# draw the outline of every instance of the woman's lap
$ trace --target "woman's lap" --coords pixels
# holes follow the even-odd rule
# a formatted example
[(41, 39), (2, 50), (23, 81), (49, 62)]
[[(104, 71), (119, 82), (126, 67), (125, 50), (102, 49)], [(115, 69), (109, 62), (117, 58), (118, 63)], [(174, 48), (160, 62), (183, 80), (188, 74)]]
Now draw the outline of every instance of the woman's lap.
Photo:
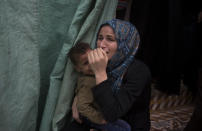
[(72, 122), (61, 131), (90, 131), (90, 127), (88, 127), (88, 126), (84, 124), (80, 124), (75, 121)]

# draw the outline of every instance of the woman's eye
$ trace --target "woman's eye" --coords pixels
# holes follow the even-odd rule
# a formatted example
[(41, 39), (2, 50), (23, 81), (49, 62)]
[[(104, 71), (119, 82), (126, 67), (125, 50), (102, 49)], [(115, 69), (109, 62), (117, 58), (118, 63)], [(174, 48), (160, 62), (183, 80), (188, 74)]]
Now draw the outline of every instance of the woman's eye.
[(98, 37), (98, 40), (102, 40), (104, 38), (102, 37)]
[(115, 41), (115, 39), (111, 38), (106, 38), (110, 41)]

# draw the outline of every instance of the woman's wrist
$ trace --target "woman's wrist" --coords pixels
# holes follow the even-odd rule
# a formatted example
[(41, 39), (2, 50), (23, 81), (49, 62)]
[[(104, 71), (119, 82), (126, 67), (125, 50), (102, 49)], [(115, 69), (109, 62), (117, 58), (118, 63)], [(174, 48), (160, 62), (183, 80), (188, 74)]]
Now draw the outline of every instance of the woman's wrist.
[(97, 85), (106, 80), (107, 80), (107, 73), (105, 72), (98, 72), (100, 73), (95, 73), (96, 82), (96, 86)]

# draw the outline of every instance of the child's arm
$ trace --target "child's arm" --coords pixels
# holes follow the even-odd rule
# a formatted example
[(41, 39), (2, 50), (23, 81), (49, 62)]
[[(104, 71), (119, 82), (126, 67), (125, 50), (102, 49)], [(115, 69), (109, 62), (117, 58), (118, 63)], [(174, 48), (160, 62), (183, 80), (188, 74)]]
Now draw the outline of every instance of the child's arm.
[(81, 88), (80, 89), (77, 96), (78, 96), (78, 100), (77, 107), (79, 111), (79, 113), (86, 117), (92, 122), (98, 124), (106, 124), (106, 122), (101, 113), (102, 112), (97, 111), (94, 106), (93, 103), (93, 97), (92, 93), (91, 88), (90, 88), (86, 86)]

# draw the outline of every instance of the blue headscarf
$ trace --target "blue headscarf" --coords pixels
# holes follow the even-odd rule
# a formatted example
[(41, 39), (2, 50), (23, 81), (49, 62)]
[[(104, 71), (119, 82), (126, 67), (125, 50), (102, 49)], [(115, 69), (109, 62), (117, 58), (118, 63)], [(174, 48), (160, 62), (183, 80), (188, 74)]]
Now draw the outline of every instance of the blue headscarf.
[(139, 34), (135, 26), (128, 22), (117, 19), (113, 19), (113, 20), (108, 21), (100, 26), (100, 30), (104, 25), (109, 25), (113, 30), (115, 34), (117, 43), (117, 50), (116, 52), (109, 61), (107, 67), (107, 73), (109, 77), (112, 77), (113, 83), (112, 89), (115, 93), (119, 90), (122, 83), (122, 81), (123, 77), (129, 66), (132, 62), (139, 46), (140, 38)]

